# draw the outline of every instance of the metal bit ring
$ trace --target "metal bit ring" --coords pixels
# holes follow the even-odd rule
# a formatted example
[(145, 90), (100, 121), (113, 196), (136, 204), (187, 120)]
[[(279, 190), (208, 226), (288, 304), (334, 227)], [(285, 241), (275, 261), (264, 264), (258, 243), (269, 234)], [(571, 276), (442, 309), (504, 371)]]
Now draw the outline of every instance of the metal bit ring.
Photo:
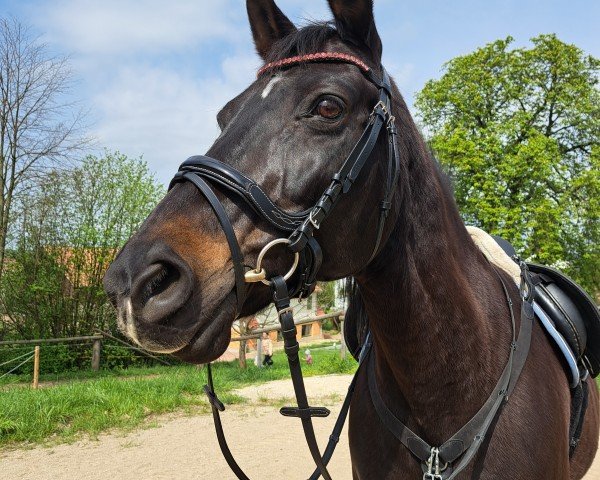
[[(290, 240), (286, 238), (280, 238), (272, 241), (265, 245), (257, 257), (257, 261), (255, 269), (245, 273), (245, 280), (250, 283), (260, 281), (266, 285), (271, 285), (270, 281), (266, 279), (266, 271), (261, 267), (265, 254), (274, 246), (280, 244), (291, 244)], [(283, 276), (284, 280), (288, 280), (296, 270), (299, 262), (299, 252), (294, 252), (294, 261), (289, 271)]]

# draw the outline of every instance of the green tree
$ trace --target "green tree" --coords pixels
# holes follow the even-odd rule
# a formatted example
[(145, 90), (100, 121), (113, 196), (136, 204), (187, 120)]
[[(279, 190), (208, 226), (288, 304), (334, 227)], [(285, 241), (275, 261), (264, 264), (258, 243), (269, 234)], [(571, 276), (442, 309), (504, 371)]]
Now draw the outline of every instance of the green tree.
[(512, 37), (490, 43), (470, 54), (455, 58), (445, 64), (441, 79), (429, 81), (417, 96), (416, 105), (434, 153), (453, 178), (456, 198), (465, 221), (511, 240), (523, 256), (534, 261), (558, 266), (595, 293), (600, 291), (600, 95), (598, 88), (600, 61), (575, 46), (564, 43), (554, 35), (541, 35), (533, 39), (531, 48), (511, 48)]
[(117, 152), (106, 152), (103, 157), (88, 156), (74, 169), (50, 172), (39, 184), (39, 188), (23, 200), (13, 235), (19, 239), (9, 255), (0, 288), (0, 297), (5, 315), (13, 332), (22, 337), (67, 336), (92, 333), (96, 328), (108, 328), (113, 325), (114, 311), (109, 305), (102, 286), (103, 275), (119, 249), (147, 216), (164, 194), (164, 188), (149, 171), (147, 165), (139, 159), (131, 159)]
[(318, 282), (318, 286), (320, 287), (320, 292), (317, 293), (317, 298), (318, 306), (322, 308), (325, 312), (329, 312), (333, 308), (335, 304), (335, 282)]

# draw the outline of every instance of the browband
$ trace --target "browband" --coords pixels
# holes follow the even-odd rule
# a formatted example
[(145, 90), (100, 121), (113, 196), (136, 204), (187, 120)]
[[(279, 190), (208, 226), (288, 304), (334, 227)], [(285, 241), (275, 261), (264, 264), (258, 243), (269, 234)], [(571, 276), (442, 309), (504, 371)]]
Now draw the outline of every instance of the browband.
[(388, 97), (392, 98), (392, 92), (390, 80), (384, 68), (382, 66), (382, 78), (379, 78), (367, 64), (354, 55), (338, 52), (317, 52), (317, 53), (294, 56), (268, 63), (259, 69), (257, 73), (257, 79), (266, 73), (276, 70), (290, 67), (305, 63), (312, 63), (335, 62), (350, 64), (356, 66), (367, 79), (381, 90), (382, 89), (386, 91)]
[(336, 52), (319, 52), (317, 53), (301, 55), (286, 58), (272, 62), (266, 64), (257, 71), (257, 78), (269, 71), (276, 69), (288, 67), (302, 63), (319, 62), (334, 62), (349, 63), (356, 66), (365, 73), (367, 73), (371, 71), (370, 67), (360, 59), (355, 56), (348, 54)]

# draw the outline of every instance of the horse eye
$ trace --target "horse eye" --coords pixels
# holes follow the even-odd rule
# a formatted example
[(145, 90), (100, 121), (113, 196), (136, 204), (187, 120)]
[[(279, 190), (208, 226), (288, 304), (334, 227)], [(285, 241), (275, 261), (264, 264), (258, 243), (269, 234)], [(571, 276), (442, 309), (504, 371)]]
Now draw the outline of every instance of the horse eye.
[(343, 106), (340, 102), (335, 100), (331, 98), (325, 98), (320, 100), (313, 111), (313, 114), (318, 115), (324, 118), (329, 119), (335, 119), (339, 117), (343, 111)]

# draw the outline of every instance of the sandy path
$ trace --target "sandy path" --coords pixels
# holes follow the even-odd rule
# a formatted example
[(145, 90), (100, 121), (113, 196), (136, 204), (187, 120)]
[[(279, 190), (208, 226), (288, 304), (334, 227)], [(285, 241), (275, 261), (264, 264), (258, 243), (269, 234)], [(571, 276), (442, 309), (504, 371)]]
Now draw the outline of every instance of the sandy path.
[[(222, 457), (218, 447), (210, 415), (192, 417), (165, 416), (159, 420), (161, 427), (142, 430), (125, 435), (104, 435), (97, 441), (82, 441), (69, 445), (0, 452), (0, 478), (13, 480), (182, 480), (201, 479), (222, 480), (235, 479)], [(231, 407), (223, 415), (224, 425), (232, 451), (248, 475), (254, 479), (306, 479), (311, 462), (298, 421), (281, 417), (273, 406), (252, 405)], [(315, 419), (317, 437), (325, 444), (339, 410), (340, 398), (344, 395), (350, 380), (350, 376), (307, 377), (307, 389), (310, 397), (315, 398), (314, 393), (319, 392), (324, 396), (316, 404), (332, 405), (332, 416), (326, 419)], [(237, 392), (259, 404), (262, 399), (289, 397), (292, 387), (288, 381), (271, 382), (262, 386), (242, 389)], [(335, 479), (351, 479), (351, 473), (347, 437), (345, 431), (332, 461), (330, 471)], [(600, 455), (598, 461), (584, 480), (600, 480)]]

